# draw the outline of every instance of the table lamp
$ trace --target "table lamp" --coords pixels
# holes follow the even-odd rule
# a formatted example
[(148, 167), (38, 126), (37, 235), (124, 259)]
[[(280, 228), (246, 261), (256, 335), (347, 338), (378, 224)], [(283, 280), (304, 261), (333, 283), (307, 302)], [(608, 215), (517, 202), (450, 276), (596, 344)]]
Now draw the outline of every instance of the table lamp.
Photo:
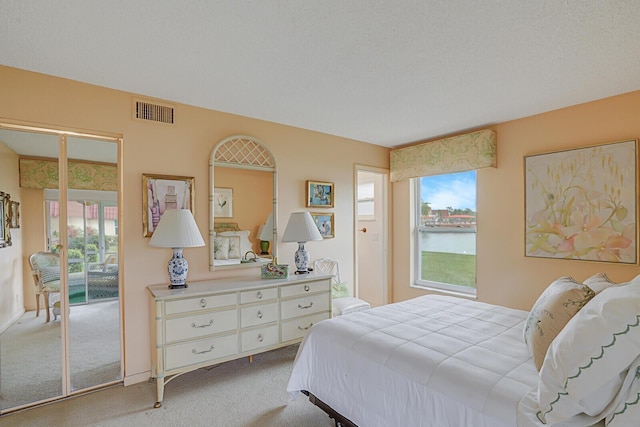
[(260, 247), (261, 251), (260, 255), (268, 255), (270, 243), (273, 239), (273, 213), (270, 213), (265, 224), (261, 226), (259, 230), (258, 237), (260, 240)]
[(168, 271), (170, 282), (169, 289), (189, 287), (186, 282), (188, 270), (188, 262), (182, 255), (183, 247), (198, 247), (206, 245), (204, 241), (193, 216), (189, 209), (166, 209), (157, 225), (149, 242), (149, 246), (173, 248), (173, 256), (168, 263)]
[(309, 255), (304, 245), (307, 241), (323, 239), (318, 229), (309, 212), (293, 212), (290, 217), (282, 239), (283, 242), (298, 242), (298, 249), (295, 253), (296, 274), (304, 274), (308, 273)]

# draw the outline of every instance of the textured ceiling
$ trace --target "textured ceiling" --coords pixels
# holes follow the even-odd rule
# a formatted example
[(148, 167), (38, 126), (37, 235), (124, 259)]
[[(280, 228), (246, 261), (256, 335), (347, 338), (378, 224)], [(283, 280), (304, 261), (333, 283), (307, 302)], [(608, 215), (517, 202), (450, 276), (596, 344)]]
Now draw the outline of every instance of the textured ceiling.
[(0, 64), (39, 72), (149, 96), (323, 132), (385, 146), (396, 146), (488, 125), (640, 89), (640, 1), (526, 0), (373, 1), (355, 0), (214, 0), (210, 1), (128, 0), (91, 1), (81, 0), (0, 0)]

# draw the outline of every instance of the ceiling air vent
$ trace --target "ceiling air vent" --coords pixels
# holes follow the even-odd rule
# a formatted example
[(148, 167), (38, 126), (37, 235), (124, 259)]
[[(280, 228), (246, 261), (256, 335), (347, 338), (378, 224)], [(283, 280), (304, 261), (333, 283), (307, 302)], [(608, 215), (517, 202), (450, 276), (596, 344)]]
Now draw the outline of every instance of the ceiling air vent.
[(135, 111), (135, 118), (141, 120), (145, 120), (162, 123), (170, 124), (174, 124), (174, 107), (143, 101), (136, 100), (134, 105)]

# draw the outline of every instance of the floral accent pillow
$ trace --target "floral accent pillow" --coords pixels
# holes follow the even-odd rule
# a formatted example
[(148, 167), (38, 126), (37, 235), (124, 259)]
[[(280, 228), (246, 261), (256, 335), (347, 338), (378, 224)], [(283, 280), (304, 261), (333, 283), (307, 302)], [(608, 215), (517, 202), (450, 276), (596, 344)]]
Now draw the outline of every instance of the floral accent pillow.
[(238, 236), (240, 240), (240, 257), (243, 257), (248, 251), (252, 251), (252, 245), (249, 239), (250, 231), (246, 230), (239, 231), (234, 231), (220, 232), (216, 235), (221, 236), (229, 237)]
[(241, 258), (242, 254), (241, 252), (240, 237), (238, 236), (230, 236), (229, 238), (228, 236), (229, 246), (228, 255), (228, 259), (236, 259)]
[(225, 260), (229, 258), (229, 237), (220, 237), (216, 236), (214, 239), (214, 259)]
[(551, 283), (538, 299), (531, 310), (525, 323), (524, 332), (524, 339), (538, 371), (540, 371), (548, 348), (553, 340), (575, 314), (595, 296), (595, 292), (590, 287), (578, 282), (568, 276), (563, 276)]

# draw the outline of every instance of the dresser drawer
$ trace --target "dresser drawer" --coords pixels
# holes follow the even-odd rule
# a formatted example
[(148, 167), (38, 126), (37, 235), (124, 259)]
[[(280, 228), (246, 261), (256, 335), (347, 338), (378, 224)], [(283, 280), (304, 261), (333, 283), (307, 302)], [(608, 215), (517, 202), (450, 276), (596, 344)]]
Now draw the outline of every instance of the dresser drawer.
[(325, 279), (321, 280), (313, 281), (292, 285), (282, 286), (280, 290), (280, 294), (282, 298), (294, 297), (308, 294), (326, 291), (328, 292), (330, 289), (330, 281)]
[(255, 350), (261, 348), (275, 345), (279, 343), (278, 329), (278, 325), (274, 324), (274, 325), (266, 327), (249, 330), (241, 333), (241, 352), (245, 352)]
[(277, 299), (277, 288), (273, 287), (274, 288), (268, 288), (256, 290), (249, 291), (245, 291), (240, 293), (240, 303), (244, 304), (256, 302)]
[(212, 296), (208, 296), (184, 299), (165, 301), (165, 315), (169, 315), (185, 313), (195, 311), (200, 311), (214, 308), (218, 308), (237, 304), (237, 298), (236, 293), (229, 293)]
[(278, 319), (278, 308), (277, 301), (269, 304), (264, 304), (241, 308), (240, 318), (241, 316), (241, 327), (243, 328), (265, 324), (272, 322), (276, 322)]
[(283, 320), (312, 314), (324, 311), (330, 311), (331, 297), (329, 293), (315, 294), (289, 300), (281, 301), (281, 317)]
[(165, 331), (166, 341), (169, 342), (194, 338), (225, 332), (237, 329), (238, 325), (237, 314), (237, 310), (227, 310), (223, 311), (217, 311), (182, 317), (172, 318), (165, 320)]
[(190, 365), (204, 363), (220, 358), (226, 357), (238, 353), (238, 337), (236, 333), (231, 335), (221, 336), (172, 345), (165, 346), (165, 370), (168, 371)]
[(304, 337), (313, 324), (317, 323), (330, 317), (330, 313), (321, 313), (319, 314), (282, 322), (281, 327), (281, 342), (285, 342), (300, 339)]

